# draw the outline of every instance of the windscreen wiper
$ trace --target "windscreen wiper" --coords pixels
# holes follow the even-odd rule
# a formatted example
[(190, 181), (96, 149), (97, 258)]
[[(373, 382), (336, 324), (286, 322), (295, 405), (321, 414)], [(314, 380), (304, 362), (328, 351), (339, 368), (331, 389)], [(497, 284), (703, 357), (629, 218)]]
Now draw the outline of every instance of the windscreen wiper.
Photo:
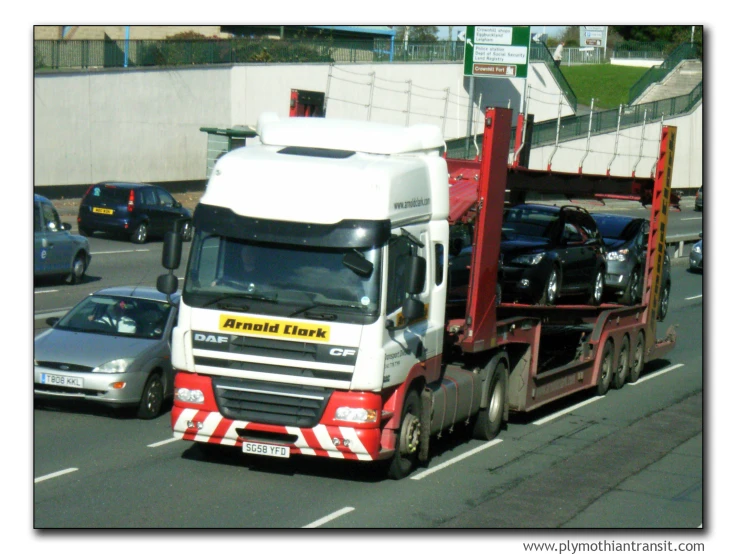
[[(290, 318), (318, 307), (329, 308), (349, 308), (353, 309), (358, 308), (363, 308), (363, 306), (356, 304), (338, 304), (316, 301), (311, 304), (301, 307), (289, 315)], [(315, 319), (317, 318), (322, 319), (327, 319), (334, 320), (338, 316), (334, 314), (325, 311), (307, 315), (307, 317)]]
[(254, 300), (272, 303), (277, 303), (277, 294), (269, 296), (253, 293), (238, 293), (236, 294), (227, 294), (204, 302), (200, 307), (206, 307), (215, 304), (219, 307), (235, 311), (241, 311), (245, 312), (251, 310), (249, 305), (237, 303), (238, 300)]

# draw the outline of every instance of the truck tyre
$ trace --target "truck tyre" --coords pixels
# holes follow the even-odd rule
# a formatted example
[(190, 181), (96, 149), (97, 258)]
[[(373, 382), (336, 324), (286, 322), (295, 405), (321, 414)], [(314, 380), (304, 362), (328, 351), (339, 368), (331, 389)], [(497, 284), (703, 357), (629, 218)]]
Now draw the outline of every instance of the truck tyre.
[(559, 295), (560, 279), (558, 269), (556, 265), (553, 265), (548, 278), (544, 286), (540, 299), (538, 303), (542, 305), (554, 305)]
[(507, 369), (506, 364), (502, 358), (496, 364), (490, 379), (488, 404), (479, 411), (475, 417), (471, 436), (475, 439), (487, 441), (491, 440), (498, 435), (502, 425), (504, 417), (504, 408), (506, 400), (506, 385), (507, 379), (504, 373)]
[(639, 301), (639, 293), (641, 274), (641, 270), (638, 265), (633, 271), (622, 298), (622, 304), (631, 305)]
[(645, 341), (644, 333), (641, 330), (638, 334), (633, 353), (633, 359), (628, 378), (629, 383), (635, 383), (639, 378), (643, 369), (644, 365)]
[(604, 289), (604, 285), (605, 273), (604, 268), (600, 267), (595, 274), (589, 299), (589, 304), (595, 306), (599, 306), (602, 302)]
[(420, 447), (420, 435), (422, 431), (420, 426), (421, 406), (420, 397), (415, 389), (408, 391), (404, 403), (400, 427), (397, 436), (394, 455), (389, 462), (387, 470), (387, 477), (396, 480), (402, 479), (411, 473), (416, 466)]
[(612, 385), (614, 389), (620, 389), (627, 381), (629, 370), (629, 360), (630, 350), (629, 337), (625, 335), (622, 341), (617, 362), (616, 370), (614, 372), (612, 380)]
[(144, 387), (140, 403), (138, 409), (137, 416), (142, 419), (152, 419), (160, 414), (164, 401), (164, 388), (161, 376), (157, 373), (152, 373), (149, 377)]
[(603, 350), (599, 367), (599, 374), (597, 384), (597, 395), (601, 396), (605, 395), (609, 388), (612, 380), (613, 371), (614, 353), (613, 343), (611, 340), (607, 340)]

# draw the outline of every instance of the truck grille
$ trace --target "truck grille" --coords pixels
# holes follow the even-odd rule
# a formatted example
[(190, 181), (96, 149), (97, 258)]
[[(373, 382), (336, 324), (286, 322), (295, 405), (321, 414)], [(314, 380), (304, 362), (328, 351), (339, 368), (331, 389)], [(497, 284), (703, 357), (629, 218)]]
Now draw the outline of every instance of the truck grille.
[(265, 424), (311, 428), (318, 424), (333, 390), (320, 387), (276, 384), (244, 379), (213, 378), (213, 387), (216, 400), (220, 413), (227, 418)]

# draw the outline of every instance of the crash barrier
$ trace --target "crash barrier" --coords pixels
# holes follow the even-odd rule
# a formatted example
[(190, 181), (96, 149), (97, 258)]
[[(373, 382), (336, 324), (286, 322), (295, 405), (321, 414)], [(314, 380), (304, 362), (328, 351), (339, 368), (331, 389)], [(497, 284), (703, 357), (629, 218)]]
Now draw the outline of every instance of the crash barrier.
[(688, 254), (684, 254), (685, 245), (692, 244), (701, 240), (701, 236), (698, 234), (684, 234), (680, 235), (675, 235), (666, 237), (666, 247), (674, 247), (672, 258), (678, 258), (683, 257)]

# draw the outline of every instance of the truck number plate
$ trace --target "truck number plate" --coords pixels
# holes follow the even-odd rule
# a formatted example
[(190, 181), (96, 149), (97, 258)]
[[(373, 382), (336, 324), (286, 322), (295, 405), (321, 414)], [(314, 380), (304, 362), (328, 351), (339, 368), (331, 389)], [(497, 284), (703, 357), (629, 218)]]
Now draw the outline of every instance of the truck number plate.
[(41, 374), (41, 383), (44, 384), (79, 388), (83, 388), (84, 384), (83, 378), (79, 377), (72, 377), (60, 375), (49, 374)]
[(110, 215), (114, 213), (114, 210), (110, 209), (95, 207), (93, 207), (92, 210), (95, 213), (105, 214)]
[(290, 454), (290, 449), (285, 446), (256, 443), (247, 442), (243, 442), (242, 446), (242, 450), (244, 453), (283, 458), (289, 458)]

